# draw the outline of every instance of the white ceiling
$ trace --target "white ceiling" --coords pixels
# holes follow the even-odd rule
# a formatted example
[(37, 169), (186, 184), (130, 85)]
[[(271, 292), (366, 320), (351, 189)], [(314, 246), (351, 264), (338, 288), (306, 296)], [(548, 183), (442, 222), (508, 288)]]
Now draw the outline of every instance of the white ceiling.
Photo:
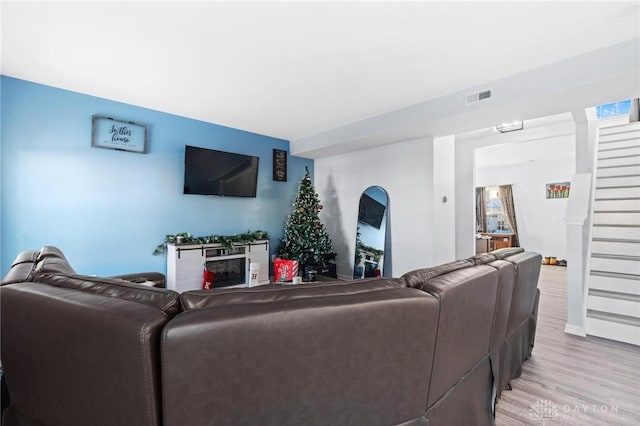
[(293, 140), (495, 80), (639, 36), (640, 1), (623, 2), (317, 2), (148, 2), (2, 2), (2, 74), (14, 77), (289, 140)]
[(576, 155), (575, 138), (575, 122), (571, 113), (564, 113), (525, 121), (523, 130), (502, 134), (498, 133), (495, 128), (483, 129), (456, 136), (456, 141), (474, 140), (479, 141), (482, 147), (475, 150), (475, 169), (492, 169), (500, 167), (512, 167), (561, 161), (574, 160)]

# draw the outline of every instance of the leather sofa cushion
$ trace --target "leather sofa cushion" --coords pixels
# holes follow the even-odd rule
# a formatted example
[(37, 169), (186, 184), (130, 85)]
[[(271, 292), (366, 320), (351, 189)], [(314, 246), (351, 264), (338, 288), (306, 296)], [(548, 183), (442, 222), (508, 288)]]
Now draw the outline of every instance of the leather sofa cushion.
[(2, 279), (1, 285), (3, 285), (26, 281), (29, 277), (36, 263), (39, 252), (35, 250), (27, 250), (20, 253), (13, 262), (9, 271)]
[(468, 259), (469, 260), (475, 264), (473, 265), (480, 265), (489, 263), (494, 261), (498, 259), (497, 258), (494, 254), (490, 253), (485, 253), (481, 254), (478, 254), (473, 256)]
[(267, 303), (234, 304), (187, 311), (170, 321), (164, 329), (161, 343), (163, 403), (165, 408), (164, 426), (191, 424), (242, 425), (391, 425), (423, 417), (426, 407), (426, 395), (434, 350), (438, 303), (433, 297), (414, 289), (396, 288), (348, 295), (317, 297)]
[(497, 258), (495, 259), (501, 260), (514, 255), (517, 254), (522, 253), (526, 250), (520, 247), (508, 247), (500, 249), (489, 252)]
[(407, 284), (409, 287), (422, 289), (422, 286), (429, 280), (444, 274), (464, 268), (474, 266), (474, 264), (471, 260), (465, 259), (463, 260), (458, 260), (437, 266), (433, 267), (420, 269), (408, 272), (403, 275), (402, 279), (406, 280)]
[(507, 337), (519, 328), (521, 324), (529, 319), (533, 311), (536, 298), (537, 287), (542, 258), (540, 254), (533, 252), (523, 252), (504, 259), (514, 264), (516, 269), (516, 278), (514, 284), (509, 318), (507, 330)]
[(398, 278), (375, 278), (361, 281), (351, 281), (319, 282), (311, 284), (292, 285), (274, 284), (248, 288), (200, 290), (186, 292), (181, 295), (181, 299), (184, 310), (198, 309), (213, 306), (232, 304), (263, 303), (317, 297), (356, 294), (385, 289), (402, 288), (406, 287), (405, 280)]
[(513, 263), (502, 260), (496, 260), (486, 265), (497, 269), (499, 274), (495, 315), (493, 323), (492, 338), (492, 348), (496, 348), (503, 343), (506, 335), (507, 324), (510, 312), (513, 293), (513, 288), (516, 277), (516, 269)]
[(119, 279), (106, 278), (72, 274), (37, 274), (37, 282), (63, 288), (72, 289), (83, 292), (91, 293), (108, 297), (117, 298), (139, 303), (157, 308), (170, 317), (174, 316), (181, 311), (179, 299), (179, 293), (170, 290), (140, 285)]
[(40, 251), (37, 260), (39, 261), (48, 257), (55, 257), (67, 260), (66, 259), (62, 251), (58, 248), (54, 246), (43, 246)]
[(2, 285), (27, 281), (33, 281), (38, 272), (49, 273), (53, 273), (57, 272), (64, 273), (75, 273), (66, 259), (64, 255), (57, 247), (51, 246), (45, 246), (38, 250), (27, 250), (22, 252), (17, 256), (12, 265), (10, 270), (2, 281)]
[(36, 264), (27, 280), (28, 281), (35, 281), (39, 274), (75, 274), (75, 272), (60, 249), (53, 246), (44, 246), (40, 251), (37, 259)]
[(18, 255), (14, 261), (11, 266), (15, 266), (19, 264), (26, 263), (30, 263), (32, 264), (36, 262), (39, 255), (39, 252), (36, 250), (26, 250), (22, 252), (18, 254)]
[(451, 389), (459, 379), (463, 376), (481, 360), (489, 354), (498, 282), (498, 271), (494, 268), (484, 265), (479, 265), (466, 268), (461, 268), (434, 278), (421, 285), (422, 290), (433, 295), (438, 299), (440, 306), (437, 334), (437, 342), (429, 395), (429, 407), (435, 403)]

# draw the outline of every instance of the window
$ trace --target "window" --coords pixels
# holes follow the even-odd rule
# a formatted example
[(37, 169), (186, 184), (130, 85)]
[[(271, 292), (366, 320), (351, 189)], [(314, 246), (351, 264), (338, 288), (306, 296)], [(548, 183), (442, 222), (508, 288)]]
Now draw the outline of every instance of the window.
[(626, 100), (622, 101), (608, 104), (600, 105), (596, 107), (597, 120), (611, 118), (626, 115), (628, 115), (630, 111), (631, 100)]
[(503, 209), (501, 198), (500, 199), (499, 187), (485, 187), (485, 197), (486, 203), (485, 208), (487, 233), (512, 233), (507, 216)]

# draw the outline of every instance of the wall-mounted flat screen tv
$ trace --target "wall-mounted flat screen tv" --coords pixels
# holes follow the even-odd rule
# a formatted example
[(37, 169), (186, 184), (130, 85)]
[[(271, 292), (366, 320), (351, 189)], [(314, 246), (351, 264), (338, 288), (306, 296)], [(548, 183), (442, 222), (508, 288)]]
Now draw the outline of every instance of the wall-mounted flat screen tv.
[(385, 206), (371, 197), (363, 193), (360, 199), (358, 219), (361, 222), (372, 226), (378, 229), (380, 229), (385, 212)]
[(241, 197), (256, 197), (259, 159), (258, 157), (196, 147), (187, 145), (185, 151), (184, 194), (196, 194)]

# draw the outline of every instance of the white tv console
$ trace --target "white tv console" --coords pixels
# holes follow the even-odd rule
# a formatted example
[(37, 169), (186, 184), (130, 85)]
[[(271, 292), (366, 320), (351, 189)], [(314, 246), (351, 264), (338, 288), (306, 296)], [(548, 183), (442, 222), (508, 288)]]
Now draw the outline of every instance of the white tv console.
[(204, 268), (214, 271), (216, 275), (213, 283), (215, 288), (220, 286), (225, 288), (236, 287), (248, 287), (250, 283), (250, 263), (259, 263), (258, 285), (269, 284), (269, 240), (259, 240), (250, 243), (234, 245), (232, 250), (227, 250), (220, 244), (167, 244), (167, 288), (180, 292), (202, 289)]

